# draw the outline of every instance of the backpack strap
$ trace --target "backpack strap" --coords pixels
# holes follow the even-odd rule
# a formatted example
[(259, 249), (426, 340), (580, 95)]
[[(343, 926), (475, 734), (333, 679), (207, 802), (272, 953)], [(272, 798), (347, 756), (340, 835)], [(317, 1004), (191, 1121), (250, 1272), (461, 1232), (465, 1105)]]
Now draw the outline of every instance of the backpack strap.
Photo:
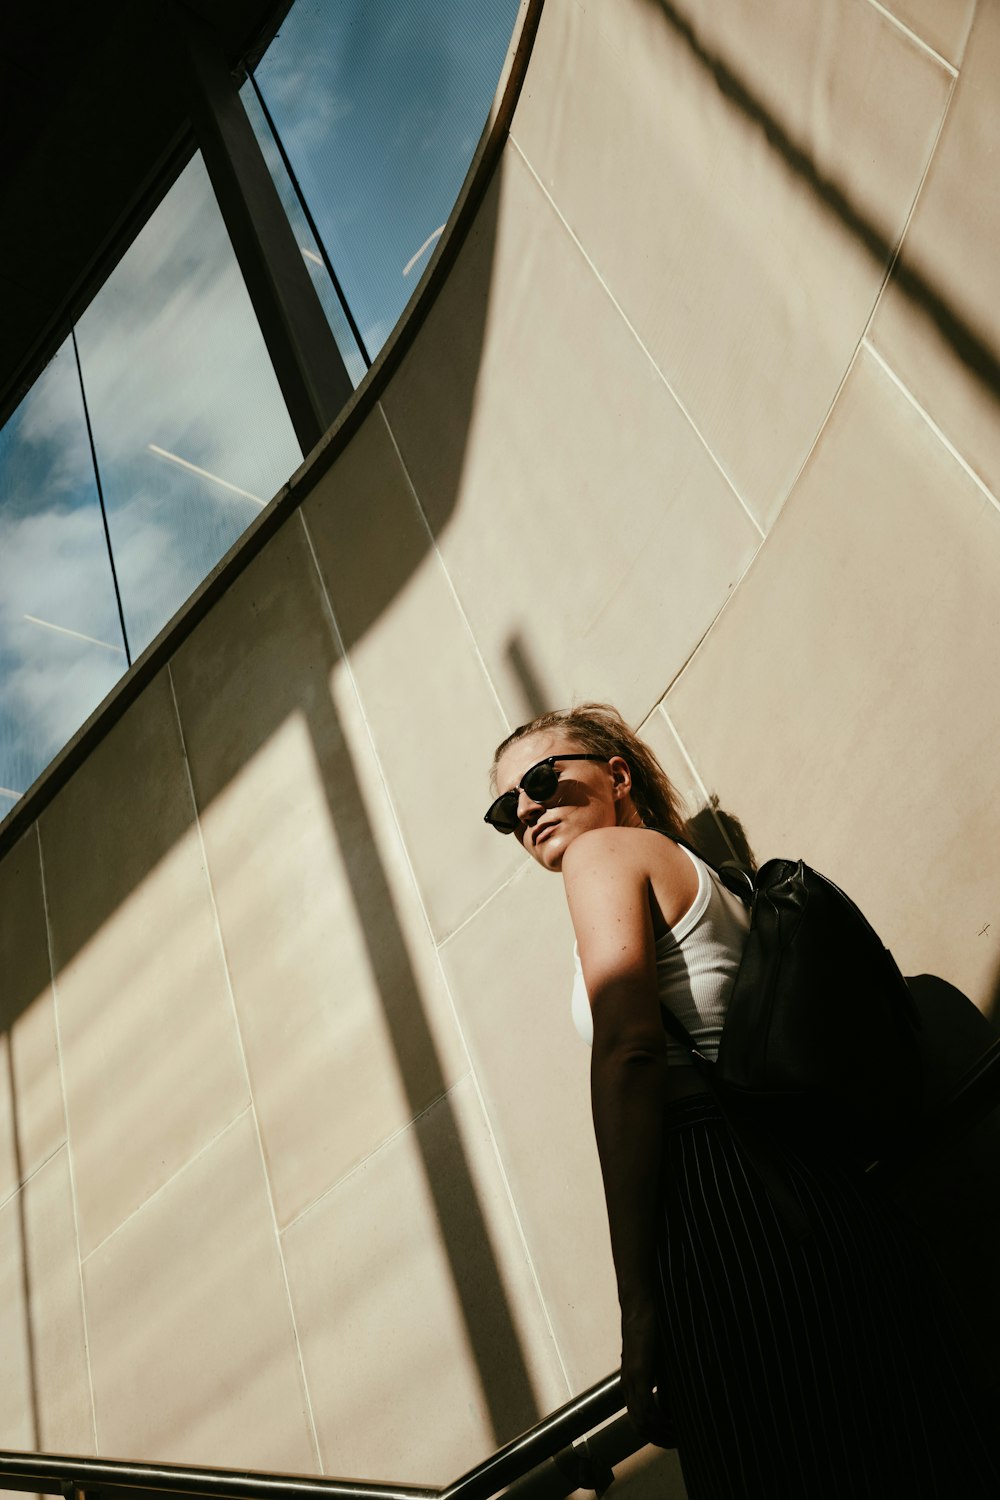
[(683, 837), (663, 829), (655, 829), (673, 842), (684, 848), (715, 873), (730, 892), (738, 897), (749, 908), (752, 904), (754, 892), (754, 882), (750, 873), (737, 860), (727, 860), (717, 864), (710, 860), (697, 848)]

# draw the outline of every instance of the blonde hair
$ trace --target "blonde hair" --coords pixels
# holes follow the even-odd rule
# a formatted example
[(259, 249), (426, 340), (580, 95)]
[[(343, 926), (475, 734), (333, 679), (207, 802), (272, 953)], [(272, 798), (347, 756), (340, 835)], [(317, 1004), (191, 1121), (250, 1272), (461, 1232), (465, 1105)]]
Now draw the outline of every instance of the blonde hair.
[(506, 750), (521, 739), (539, 732), (562, 729), (575, 747), (607, 757), (620, 756), (627, 762), (632, 776), (632, 798), (644, 825), (680, 836), (686, 836), (686, 826), (677, 793), (650, 748), (637, 736), (617, 710), (609, 704), (587, 702), (569, 709), (544, 713), (514, 730), (496, 749), (491, 768), (491, 782), (495, 791), (497, 764)]

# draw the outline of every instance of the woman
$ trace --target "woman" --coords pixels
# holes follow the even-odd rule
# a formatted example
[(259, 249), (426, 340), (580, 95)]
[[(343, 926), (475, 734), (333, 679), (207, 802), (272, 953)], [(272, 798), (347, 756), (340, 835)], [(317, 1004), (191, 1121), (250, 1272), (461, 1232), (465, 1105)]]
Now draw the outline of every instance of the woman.
[(538, 717), (502, 741), (492, 764), (495, 799), (485, 818), (502, 833), (512, 833), (542, 869), (561, 873), (579, 950), (573, 1017), (592, 1049), (591, 1094), (622, 1318), (622, 1381), (630, 1417), (648, 1441), (666, 1443), (675, 1432), (690, 1500), (846, 1500), (850, 1497), (997, 1497), (1000, 1487), (945, 1288), (913, 1230), (871, 1185), (817, 1149), (782, 1140), (773, 1147), (810, 1223), (806, 1239), (790, 1234), (684, 1048), (665, 1035), (661, 1006), (677, 1013), (705, 1055), (714, 1058), (748, 924), (747, 911), (698, 857), (673, 840), (684, 832), (675, 792), (653, 755), (612, 707), (587, 704)]

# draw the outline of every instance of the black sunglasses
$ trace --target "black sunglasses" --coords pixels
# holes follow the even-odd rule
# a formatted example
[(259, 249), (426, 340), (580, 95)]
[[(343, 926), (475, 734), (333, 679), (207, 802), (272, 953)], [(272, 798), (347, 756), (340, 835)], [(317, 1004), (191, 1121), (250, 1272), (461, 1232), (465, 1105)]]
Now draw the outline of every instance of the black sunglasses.
[(583, 752), (549, 756), (533, 765), (523, 776), (518, 786), (500, 795), (492, 804), (483, 819), (504, 835), (514, 832), (520, 821), (518, 814), (519, 793), (522, 789), (532, 801), (541, 803), (550, 800), (555, 792), (559, 781), (559, 774), (555, 767), (555, 762), (577, 760), (606, 761), (607, 756)]

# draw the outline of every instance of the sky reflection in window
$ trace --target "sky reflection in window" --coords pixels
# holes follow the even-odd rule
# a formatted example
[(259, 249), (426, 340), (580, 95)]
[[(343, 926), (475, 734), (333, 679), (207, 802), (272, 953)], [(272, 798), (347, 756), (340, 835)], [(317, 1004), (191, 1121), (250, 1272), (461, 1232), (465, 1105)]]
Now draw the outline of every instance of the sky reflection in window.
[(77, 325), (77, 340), (132, 656), (138, 656), (302, 460), (300, 451), (201, 158), (193, 159)]
[(390, 334), (422, 273), (455, 202), (492, 103), (517, 14), (518, 0), (323, 0), (297, 0), (254, 74), (372, 359)]
[(84, 416), (76, 359), (68, 339), (0, 433), (0, 817), (4, 816), (116, 682), (127, 666)]

